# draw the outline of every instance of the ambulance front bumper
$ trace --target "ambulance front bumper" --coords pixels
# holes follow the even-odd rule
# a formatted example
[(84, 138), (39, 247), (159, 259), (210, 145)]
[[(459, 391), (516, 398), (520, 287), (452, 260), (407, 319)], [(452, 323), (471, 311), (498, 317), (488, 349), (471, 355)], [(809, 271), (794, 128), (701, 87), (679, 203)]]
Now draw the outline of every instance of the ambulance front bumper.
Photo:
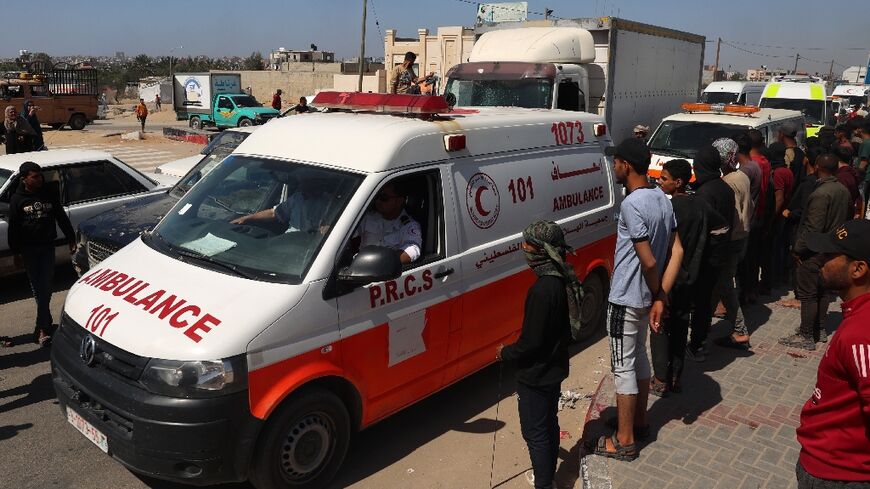
[[(55, 338), (51, 354), (53, 384), (64, 415), (70, 409), (105, 436), (108, 444), (108, 454), (135, 472), (152, 477), (197, 485), (206, 485), (245, 480), (250, 459), (262, 422), (251, 415), (248, 406), (247, 391), (209, 399), (183, 399), (154, 394), (144, 389), (139, 383), (102, 366), (89, 367), (80, 359), (78, 336), (83, 336), (83, 328), (67, 324), (60, 328)], [(98, 339), (97, 348), (111, 353), (116, 360), (125, 353)]]

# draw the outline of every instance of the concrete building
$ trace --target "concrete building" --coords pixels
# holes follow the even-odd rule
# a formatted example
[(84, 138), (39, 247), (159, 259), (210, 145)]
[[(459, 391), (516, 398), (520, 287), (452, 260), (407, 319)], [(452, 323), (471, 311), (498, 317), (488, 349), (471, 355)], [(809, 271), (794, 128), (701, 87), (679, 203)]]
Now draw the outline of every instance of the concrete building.
[(418, 56), (413, 70), (420, 76), (430, 72), (435, 72), (443, 81), (448, 70), (457, 64), (467, 61), (476, 38), (473, 29), (459, 26), (438, 27), (435, 34), (430, 34), (428, 29), (418, 29), (416, 38), (399, 38), (395, 29), (386, 29), (384, 64), (388, 79), (394, 67), (402, 64), (406, 52), (413, 52)]
[(858, 84), (863, 84), (866, 76), (867, 70), (867, 66), (852, 66), (843, 71), (841, 79), (849, 83)]
[[(293, 50), (289, 50), (281, 46), (277, 51), (271, 52), (269, 56), (269, 65), (271, 70), (284, 70), (284, 65), (299, 63), (333, 63), (335, 60), (335, 55), (331, 52), (321, 51), (314, 49), (306, 51)], [(313, 48), (317, 47), (312, 45)]]

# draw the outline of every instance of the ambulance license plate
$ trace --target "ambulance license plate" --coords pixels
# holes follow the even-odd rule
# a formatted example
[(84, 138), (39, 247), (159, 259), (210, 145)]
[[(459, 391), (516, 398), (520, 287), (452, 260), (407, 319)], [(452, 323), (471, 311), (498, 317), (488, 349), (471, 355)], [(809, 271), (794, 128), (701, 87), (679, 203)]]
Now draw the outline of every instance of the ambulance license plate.
[(108, 442), (107, 437), (88, 422), (72, 409), (68, 407), (66, 408), (68, 422), (72, 425), (88, 439), (100, 448), (103, 452), (108, 453)]

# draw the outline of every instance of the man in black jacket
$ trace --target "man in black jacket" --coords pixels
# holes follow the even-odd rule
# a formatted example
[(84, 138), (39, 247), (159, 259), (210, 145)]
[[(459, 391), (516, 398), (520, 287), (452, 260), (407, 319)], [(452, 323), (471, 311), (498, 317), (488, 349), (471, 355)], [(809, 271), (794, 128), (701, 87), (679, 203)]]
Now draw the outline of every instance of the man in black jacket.
[(20, 184), (10, 200), (8, 236), (9, 248), (16, 257), (16, 261), (22, 260), (30, 282), (37, 304), (37, 314), (34, 341), (43, 346), (47, 345), (51, 340), (52, 321), (50, 306), (55, 259), (56, 224), (61, 228), (68, 243), (70, 252), (74, 253), (76, 248), (73, 227), (60, 201), (59, 194), (56, 187), (44, 185), (41, 169), (35, 162), (23, 162), (19, 169)]
[(703, 255), (701, 265), (703, 272), (699, 276), (694, 289), (697, 294), (694, 312), (691, 321), (691, 337), (687, 352), (691, 359), (700, 362), (706, 360), (706, 342), (712, 320), (712, 307), (710, 303), (716, 282), (730, 252), (730, 224), (734, 222), (735, 208), (735, 198), (733, 189), (721, 178), (721, 158), (719, 152), (711, 144), (699, 150), (694, 160), (694, 169), (696, 180), (691, 185), (697, 196), (707, 202), (719, 216), (723, 218), (726, 225), (711, 234)]
[(538, 277), (527, 294), (521, 335), (516, 343), (498, 347), (496, 359), (517, 362), (517, 379), (518, 407), (522, 434), (528, 446), (534, 477), (527, 477), (536, 489), (552, 489), (559, 449), (558, 403), (562, 381), (568, 376), (569, 364), (568, 346), (570, 342), (572, 322), (579, 323), (580, 304), (582, 297), (582, 289), (571, 266), (564, 260), (570, 248), (566, 245), (562, 228), (551, 221), (537, 221), (524, 230), (523, 250), (530, 266)]
[(779, 343), (790, 347), (801, 348), (812, 351), (816, 349), (815, 341), (827, 341), (827, 334), (823, 327), (824, 319), (831, 299), (821, 282), (821, 270), (827, 257), (812, 252), (807, 245), (807, 237), (812, 233), (831, 233), (851, 218), (849, 211), (851, 196), (848, 190), (834, 175), (838, 168), (838, 158), (831, 154), (823, 154), (816, 159), (817, 182), (800, 217), (793, 250), (797, 263), (795, 295), (801, 304), (801, 322), (796, 334), (780, 339)]

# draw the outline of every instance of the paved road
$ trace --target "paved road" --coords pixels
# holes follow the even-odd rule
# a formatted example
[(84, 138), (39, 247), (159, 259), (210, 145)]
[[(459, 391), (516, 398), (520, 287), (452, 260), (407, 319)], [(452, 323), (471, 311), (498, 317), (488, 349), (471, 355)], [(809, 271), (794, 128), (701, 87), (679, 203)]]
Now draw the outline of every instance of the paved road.
[[(522, 473), (530, 467), (526, 449), (520, 435), (511, 369), (492, 366), (363, 432), (354, 440), (343, 470), (333, 488), (379, 489), (489, 488), (494, 431), (496, 438), (494, 484), (503, 489), (528, 488)], [(178, 489), (182, 486), (144, 479), (136, 476), (108, 457), (67, 423), (56, 403), (50, 379), (48, 352), (28, 342), (35, 312), (26, 279), (19, 276), (0, 280), (0, 334), (14, 337), (17, 346), (0, 349), (0, 451), (4, 470), (0, 475), (0, 487), (18, 488), (107, 489)], [(606, 343), (599, 338), (579, 347), (572, 359), (572, 376), (562, 384), (564, 388), (591, 394), (607, 364)], [(568, 433), (563, 441), (558, 479), (562, 488), (573, 488), (579, 473), (580, 430), (588, 402), (580, 401), (575, 410), (567, 409), (560, 413), (560, 424)], [(57, 319), (67, 289), (76, 279), (68, 266), (59, 266), (52, 309)], [(232, 484), (219, 489), (252, 489), (248, 484)], [(499, 391), (499, 373), (503, 378)]]
[(158, 149), (146, 146), (117, 143), (99, 143), (63, 144), (51, 147), (51, 149), (81, 149), (106, 151), (130, 166), (140, 171), (152, 171), (157, 167), (168, 162), (196, 154), (201, 147), (188, 143), (179, 143), (179, 145), (171, 146), (166, 149)]
[[(747, 322), (753, 332), (751, 352), (744, 352), (713, 346), (709, 357), (705, 363), (687, 362), (683, 393), (657, 400), (650, 406), (651, 441), (641, 446), (640, 459), (629, 463), (593, 456), (585, 457), (589, 476), (595, 482), (590, 489), (610, 488), (621, 489), (701, 488), (706, 489), (788, 489), (796, 487), (794, 472), (799, 450), (795, 435), (801, 407), (810, 397), (816, 378), (816, 370), (826, 345), (821, 344), (815, 352), (786, 348), (777, 343), (778, 338), (793, 333), (799, 322), (799, 310), (779, 307), (770, 296), (767, 303), (746, 309)], [(608, 433), (601, 420), (615, 416), (613, 382), (609, 376), (604, 378), (589, 414), (585, 437), (591, 440)], [(837, 303), (829, 308), (827, 327), (829, 332), (834, 331), (842, 317)], [(727, 329), (724, 325), (714, 329), (710, 339), (726, 335)]]

